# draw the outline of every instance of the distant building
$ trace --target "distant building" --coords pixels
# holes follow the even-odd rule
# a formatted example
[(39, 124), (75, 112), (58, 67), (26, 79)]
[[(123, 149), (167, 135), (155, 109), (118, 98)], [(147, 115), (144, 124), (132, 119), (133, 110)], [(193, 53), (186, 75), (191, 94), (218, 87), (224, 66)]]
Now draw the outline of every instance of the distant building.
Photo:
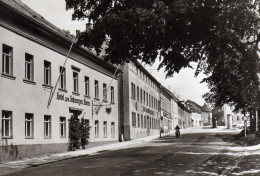
[(240, 113), (236, 113), (232, 111), (235, 109), (226, 104), (222, 105), (224, 106), (219, 107), (215, 107), (212, 111), (213, 126), (225, 126), (229, 128), (232, 127), (236, 127), (239, 122), (240, 124), (243, 120), (242, 118), (244, 115)]
[(178, 125), (182, 128), (186, 128), (191, 127), (193, 126), (192, 121), (191, 111), (187, 108), (184, 102), (180, 101), (178, 103)]
[(196, 103), (196, 102), (189, 100), (188, 100), (185, 102), (188, 108), (191, 112), (192, 126), (193, 127), (203, 126), (202, 125), (202, 119), (201, 110), (201, 106)]
[(160, 84), (142, 65), (138, 62), (130, 62), (122, 66), (123, 73), (119, 79), (120, 83), (120, 134), (124, 135), (124, 139), (127, 140), (138, 138), (155, 134), (159, 134), (160, 124)]
[(161, 126), (164, 131), (164, 133), (169, 133), (172, 129), (172, 125), (171, 108), (171, 94), (169, 90), (162, 86), (161, 87), (160, 99), (161, 107)]

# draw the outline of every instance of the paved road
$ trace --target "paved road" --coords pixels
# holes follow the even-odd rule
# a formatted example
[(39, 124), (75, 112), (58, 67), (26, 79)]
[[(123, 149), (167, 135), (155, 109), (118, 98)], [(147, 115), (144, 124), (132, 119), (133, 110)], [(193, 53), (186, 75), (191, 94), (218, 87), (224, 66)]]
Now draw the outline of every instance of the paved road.
[(66, 160), (27, 169), (11, 174), (13, 176), (53, 176), (51, 175), (60, 176), (77, 176), (94, 175), (115, 176), (119, 175), (124, 176), (143, 176), (160, 175), (164, 176), (169, 175), (179, 176), (192, 175), (238, 175), (234, 172), (238, 171), (238, 166), (244, 158), (237, 155), (235, 151), (229, 151), (234, 145), (224, 142), (213, 133), (209, 134), (203, 133), (199, 134), (183, 134), (179, 140), (172, 136), (165, 138), (155, 140), (130, 147), (126, 147), (122, 149), (113, 151), (104, 151), (96, 155), (92, 155)]

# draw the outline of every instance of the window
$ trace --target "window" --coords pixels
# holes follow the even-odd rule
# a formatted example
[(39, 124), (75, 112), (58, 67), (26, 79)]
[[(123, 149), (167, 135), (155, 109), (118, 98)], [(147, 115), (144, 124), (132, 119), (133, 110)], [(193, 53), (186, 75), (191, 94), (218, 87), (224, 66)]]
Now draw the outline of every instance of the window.
[(135, 90), (135, 84), (133, 83), (131, 83), (131, 94), (132, 98), (136, 99), (135, 98), (136, 95)]
[(12, 135), (12, 127), (11, 129), (12, 123), (12, 111), (2, 111), (2, 136), (5, 137), (11, 137)]
[(144, 95), (143, 93), (144, 100), (144, 104), (146, 104), (146, 95), (145, 91), (143, 91)]
[(139, 87), (137, 85), (137, 101), (139, 101)]
[(98, 120), (95, 120), (95, 137), (98, 138), (99, 136), (99, 124)]
[(103, 134), (106, 139), (107, 136), (107, 121), (104, 121), (103, 124)]
[(66, 117), (60, 117), (60, 137), (66, 137)]
[(140, 114), (137, 114), (137, 118), (138, 116), (137, 121), (137, 126), (140, 127), (141, 126), (140, 123)]
[(79, 92), (78, 87), (78, 72), (73, 71), (73, 90), (76, 94), (77, 93)]
[(111, 137), (114, 138), (115, 136), (115, 122), (111, 122)]
[(60, 89), (66, 90), (66, 68), (60, 66)]
[(44, 61), (44, 84), (49, 85), (51, 85), (51, 63), (47, 61)]
[(149, 102), (148, 106), (151, 107), (151, 97), (149, 93)]
[(85, 76), (85, 95), (88, 96), (89, 96), (89, 77)]
[(103, 100), (106, 101), (107, 101), (107, 86), (104, 82), (103, 84)]
[(145, 127), (144, 126), (143, 121), (143, 115), (141, 115), (141, 128)]
[(33, 136), (33, 114), (29, 113), (26, 113), (25, 116), (25, 137), (27, 137), (32, 138)]
[(149, 101), (148, 100), (148, 93), (146, 93), (146, 105), (148, 106)]
[(97, 80), (96, 79), (94, 83), (95, 85), (95, 98), (98, 99), (99, 99), (99, 85), (97, 84), (99, 84)]
[(25, 79), (31, 81), (33, 81), (33, 56), (29, 54), (25, 53)]
[(50, 138), (51, 136), (51, 116), (45, 115), (44, 118), (44, 137), (46, 138)]
[(2, 73), (10, 75), (13, 75), (12, 65), (13, 63), (12, 64), (13, 60), (13, 48), (9, 46), (3, 44), (2, 49)]
[(134, 112), (132, 112), (132, 126), (135, 127), (136, 127), (136, 113)]
[(142, 92), (142, 89), (140, 89), (140, 100), (141, 104), (143, 100)]
[(114, 88), (115, 87), (111, 86), (111, 102), (114, 103)]
[(145, 115), (144, 117), (144, 128), (146, 128), (147, 124), (147, 120)]

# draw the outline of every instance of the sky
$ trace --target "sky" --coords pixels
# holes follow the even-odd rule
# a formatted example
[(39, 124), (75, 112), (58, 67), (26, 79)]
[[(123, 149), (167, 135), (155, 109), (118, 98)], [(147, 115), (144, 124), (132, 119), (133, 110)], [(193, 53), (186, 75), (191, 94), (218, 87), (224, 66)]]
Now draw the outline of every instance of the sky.
[[(164, 86), (170, 90), (181, 100), (186, 100), (188, 99), (194, 101), (199, 104), (203, 105), (205, 101), (203, 100), (202, 95), (209, 91), (205, 83), (201, 84), (200, 83), (204, 76), (205, 75), (201, 74), (195, 78), (194, 75), (195, 70), (188, 68), (181, 70), (178, 74), (174, 74), (173, 77), (165, 79), (165, 74), (163, 70), (157, 71), (157, 68), (159, 64), (159, 61), (156, 61), (152, 66), (146, 65), (145, 66), (150, 73)], [(23, 4), (24, 3), (42, 16), (47, 20), (55, 25), (61, 29), (68, 30), (74, 35), (76, 30), (84, 31), (85, 27), (86, 21), (72, 21), (72, 10), (66, 11), (65, 6), (65, 0), (22, 0)]]

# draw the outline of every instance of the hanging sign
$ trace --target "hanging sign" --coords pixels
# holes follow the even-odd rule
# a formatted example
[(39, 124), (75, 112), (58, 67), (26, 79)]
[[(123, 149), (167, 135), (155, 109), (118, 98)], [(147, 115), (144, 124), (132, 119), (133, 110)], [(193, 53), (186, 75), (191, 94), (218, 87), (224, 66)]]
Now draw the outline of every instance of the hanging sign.
[(72, 95), (71, 95), (68, 97), (65, 96), (65, 95), (58, 92), (57, 93), (57, 98), (55, 99), (67, 102), (75, 103), (79, 105), (83, 105), (90, 106), (90, 102), (85, 99), (82, 99), (76, 98)]

